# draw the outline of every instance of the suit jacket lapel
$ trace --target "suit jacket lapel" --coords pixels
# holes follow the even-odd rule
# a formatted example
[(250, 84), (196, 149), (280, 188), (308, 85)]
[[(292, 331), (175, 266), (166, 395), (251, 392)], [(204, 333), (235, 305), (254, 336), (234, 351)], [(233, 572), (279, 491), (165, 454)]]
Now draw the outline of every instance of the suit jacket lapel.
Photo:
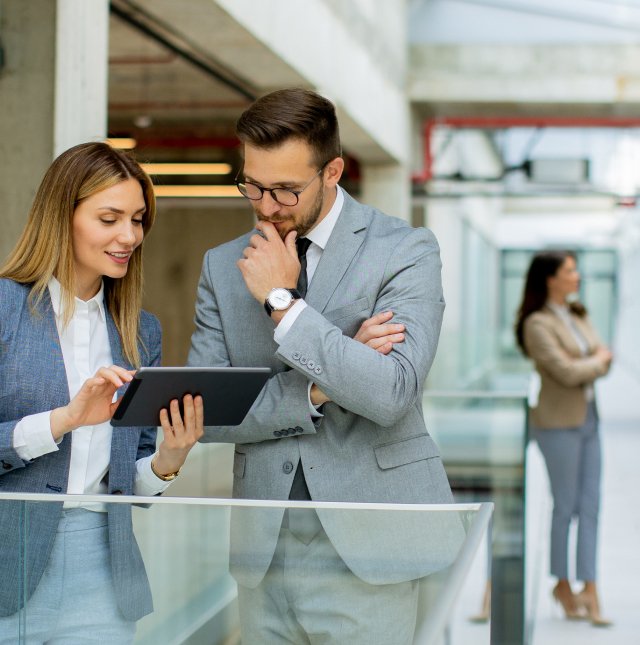
[[(115, 468), (113, 464), (119, 464), (128, 454), (127, 445), (133, 442), (137, 443), (140, 436), (140, 428), (114, 428), (112, 433), (111, 448), (111, 464), (109, 473), (107, 475), (107, 481), (109, 481), (111, 471)], [(133, 365), (123, 357), (121, 340), (113, 319), (105, 304), (105, 313), (109, 340), (113, 364), (129, 370), (135, 369)], [(121, 397), (126, 389), (126, 385), (118, 389), (118, 398)], [(110, 481), (110, 487), (114, 485), (113, 481)], [(137, 429), (137, 433), (132, 431)]]
[(129, 370), (135, 369), (123, 356), (121, 340), (114, 321), (105, 303), (105, 311), (108, 334), (113, 364)]
[(583, 336), (587, 342), (590, 352), (594, 352), (598, 344), (598, 339), (597, 335), (584, 318), (574, 317), (574, 321), (579, 331)]
[(56, 324), (55, 316), (48, 289), (47, 288), (38, 306), (38, 317), (27, 316), (25, 320), (34, 321), (35, 327), (33, 331), (34, 337), (43, 336), (44, 350), (40, 356), (46, 361), (46, 370), (49, 374), (47, 381), (50, 385), (50, 390), (52, 398), (51, 404), (55, 407), (67, 404), (70, 400), (68, 380), (58, 330)]
[[(556, 334), (561, 338), (563, 346), (575, 356), (581, 356), (582, 352), (574, 335), (563, 320), (550, 308), (546, 307), (547, 311), (551, 317)], [(591, 347), (591, 341), (589, 337), (585, 335), (585, 339)], [(583, 328), (581, 325), (579, 332), (583, 332)]]
[[(70, 400), (69, 385), (58, 331), (56, 323), (55, 316), (48, 289), (47, 288), (37, 308), (38, 316), (28, 316), (24, 320), (33, 321), (34, 329), (28, 333), (36, 338), (41, 336), (43, 341), (42, 352), (38, 358), (44, 361), (43, 369), (47, 376), (46, 397), (48, 401), (46, 407), (52, 409), (68, 404)], [(69, 460), (72, 437), (72, 433), (66, 433), (58, 447), (59, 451)]]
[(304, 301), (318, 311), (322, 313), (363, 242), (364, 237), (357, 234), (368, 227), (368, 219), (364, 213), (364, 208), (344, 192), (344, 205), (319, 262)]

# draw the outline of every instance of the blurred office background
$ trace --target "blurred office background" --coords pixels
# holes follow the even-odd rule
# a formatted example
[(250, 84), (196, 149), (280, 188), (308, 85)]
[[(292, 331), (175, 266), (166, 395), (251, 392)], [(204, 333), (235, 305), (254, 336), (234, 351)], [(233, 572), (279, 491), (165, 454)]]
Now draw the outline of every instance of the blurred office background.
[[(250, 229), (253, 213), (232, 184), (242, 162), (233, 123), (256, 96), (284, 86), (311, 87), (336, 102), (347, 166), (343, 185), (354, 197), (435, 232), (441, 244), (446, 308), (440, 350), (425, 391), (426, 422), (439, 442), (459, 501), (495, 501), (494, 536), (488, 548), (494, 568), (493, 643), (633, 643), (640, 627), (631, 602), (640, 570), (637, 557), (625, 558), (640, 535), (633, 493), (640, 480), (632, 465), (638, 446), (640, 383), (640, 302), (636, 277), (640, 274), (640, 7), (638, 0), (127, 0), (0, 0), (0, 257), (4, 257), (17, 239), (41, 175), (56, 154), (81, 141), (110, 138), (114, 145), (132, 148), (137, 159), (148, 164), (157, 186), (159, 217), (146, 245), (146, 308), (160, 316), (164, 331), (164, 364), (183, 365), (188, 351), (197, 281), (204, 251)], [(597, 390), (606, 452), (600, 560), (604, 609), (616, 626), (602, 634), (584, 624), (567, 624), (551, 613), (545, 544), (550, 501), (538, 452), (527, 440), (524, 407), (532, 367), (517, 352), (511, 330), (529, 258), (542, 247), (574, 249), (583, 279), (580, 293), (600, 333), (614, 349), (614, 368)], [(171, 494), (229, 496), (231, 447), (207, 445), (197, 452)], [(486, 642), (466, 619), (479, 609), (488, 566), (481, 556), (451, 632), (454, 642)]]

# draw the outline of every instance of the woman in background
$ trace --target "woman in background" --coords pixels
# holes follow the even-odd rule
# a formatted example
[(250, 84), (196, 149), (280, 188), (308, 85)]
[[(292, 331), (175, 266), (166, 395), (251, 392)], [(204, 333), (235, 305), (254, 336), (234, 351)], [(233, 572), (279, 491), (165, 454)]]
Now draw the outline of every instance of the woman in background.
[[(160, 494), (177, 475), (189, 451), (204, 431), (202, 398), (184, 397), (184, 420), (175, 401), (159, 415), (164, 437), (156, 451), (156, 427), (112, 427), (109, 422), (118, 404), (117, 398), (138, 367), (160, 364), (161, 331), (156, 317), (142, 310), (142, 244), (156, 217), (152, 181), (131, 157), (103, 143), (85, 143), (61, 153), (47, 171), (38, 190), (22, 236), (0, 272), (0, 492), (132, 495)], [(130, 504), (71, 502), (27, 502), (0, 500), (0, 644), (15, 643), (24, 624), (29, 643), (132, 643), (137, 620), (152, 610), (151, 595), (142, 559), (133, 534)]]
[[(558, 579), (552, 595), (563, 607), (566, 617), (571, 619), (588, 617), (594, 625), (605, 626), (611, 623), (601, 617), (596, 586), (596, 551), (600, 494), (601, 454), (597, 412), (593, 384), (596, 379), (607, 374), (613, 355), (600, 341), (582, 305), (571, 299), (579, 290), (579, 277), (574, 256), (568, 252), (550, 251), (536, 254), (529, 268), (516, 325), (517, 342), (525, 355), (532, 359), (541, 378), (538, 406), (530, 410), (530, 426), (546, 462), (554, 503), (551, 533), (551, 574)], [(585, 583), (579, 594), (574, 594), (568, 575), (568, 540), (570, 523), (573, 517), (577, 518), (578, 528), (576, 562), (577, 578)]]

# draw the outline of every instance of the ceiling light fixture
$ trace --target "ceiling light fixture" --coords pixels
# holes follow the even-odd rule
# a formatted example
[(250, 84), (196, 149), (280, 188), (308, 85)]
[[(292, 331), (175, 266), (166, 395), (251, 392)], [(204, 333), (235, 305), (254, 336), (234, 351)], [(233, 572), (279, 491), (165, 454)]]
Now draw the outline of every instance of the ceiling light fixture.
[(137, 140), (133, 138), (117, 137), (113, 138), (109, 138), (105, 139), (105, 142), (114, 148), (121, 149), (134, 149), (137, 145)]
[(156, 197), (181, 197), (228, 198), (243, 198), (235, 185), (155, 185), (154, 190)]
[(142, 163), (142, 167), (149, 175), (223, 175), (231, 173), (232, 168), (230, 164), (226, 163)]

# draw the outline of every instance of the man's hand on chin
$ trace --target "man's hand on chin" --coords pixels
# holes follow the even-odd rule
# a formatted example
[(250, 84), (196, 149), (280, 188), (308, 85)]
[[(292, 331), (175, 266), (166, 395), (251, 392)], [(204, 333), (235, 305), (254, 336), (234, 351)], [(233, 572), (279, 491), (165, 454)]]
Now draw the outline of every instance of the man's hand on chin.
[(290, 231), (283, 241), (274, 225), (269, 222), (260, 221), (255, 228), (263, 234), (253, 234), (249, 241), (249, 245), (243, 250), (243, 257), (237, 263), (249, 292), (262, 304), (271, 290), (278, 287), (289, 288), (295, 288), (300, 270), (300, 263), (298, 259), (295, 241), (297, 235), (295, 231)]

